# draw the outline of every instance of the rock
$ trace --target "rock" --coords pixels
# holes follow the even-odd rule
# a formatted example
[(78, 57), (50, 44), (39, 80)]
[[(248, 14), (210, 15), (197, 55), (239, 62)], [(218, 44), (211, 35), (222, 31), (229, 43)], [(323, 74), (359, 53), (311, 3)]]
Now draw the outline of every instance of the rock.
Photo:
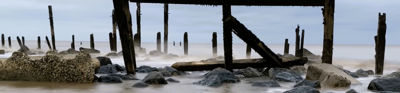
[(170, 73), (166, 71), (158, 71), (165, 77), (171, 77), (172, 76), (171, 73)]
[(111, 57), (120, 56), (115, 52), (111, 52), (107, 54), (106, 55), (106, 56)]
[[(328, 73), (332, 72), (332, 74), (327, 76), (335, 76), (332, 78), (327, 79), (335, 79), (336, 77), (338, 78), (343, 77), (341, 78), (346, 79), (350, 81), (352, 85), (353, 84), (360, 84), (362, 83), (355, 79), (354, 78), (338, 68), (332, 65), (324, 63), (313, 63), (308, 66), (306, 78), (308, 80), (315, 81), (319, 80), (323, 73)], [(320, 81), (322, 85), (322, 83), (324, 82)]]
[(268, 74), (269, 74), (268, 76), (275, 80), (286, 82), (297, 82), (303, 80), (303, 79), (300, 74), (294, 71), (288, 70), (290, 69), (280, 68), (271, 68), (270, 70), (269, 68)]
[(104, 66), (109, 64), (113, 64), (112, 63), (111, 59), (107, 57), (99, 56), (100, 57), (96, 57), (99, 61), (100, 62), (100, 66)]
[(163, 75), (159, 72), (150, 72), (150, 73), (146, 75), (144, 79), (142, 81), (147, 84), (168, 84), (168, 82), (164, 79)]
[(175, 54), (170, 54), (172, 53), (166, 55), (165, 54), (164, 59), (172, 59), (180, 57), (179, 56)]
[(100, 76), (98, 80), (98, 82), (109, 83), (122, 83), (122, 79), (116, 76)]
[(150, 86), (148, 84), (141, 82), (137, 82), (139, 83), (135, 83), (132, 87), (140, 88), (144, 88)]
[(158, 69), (157, 68), (144, 65), (139, 67), (136, 69), (137, 72), (142, 73), (148, 73), (154, 71), (158, 71)]
[(165, 80), (169, 82), (179, 83), (180, 81), (172, 78), (168, 78), (168, 79)]
[(67, 50), (59, 52), (59, 54), (78, 54), (80, 52), (70, 48)]
[(183, 75), (183, 72), (176, 70), (176, 69), (169, 66), (165, 66), (162, 70), (163, 70), (171, 74), (172, 75)]
[(368, 75), (374, 75), (375, 74), (373, 70), (367, 70), (366, 73), (367, 71)]
[(365, 71), (361, 69), (359, 69), (355, 72), (355, 76), (356, 75), (359, 77), (368, 77), (368, 73)]
[(256, 69), (249, 67), (245, 68), (247, 69), (240, 69), (239, 71), (243, 72), (243, 74), (246, 78), (257, 77), (261, 77), (262, 75), (263, 74)]
[(374, 91), (374, 93), (400, 93), (400, 92), (396, 92), (388, 91)]
[(116, 69), (118, 71), (125, 71), (126, 69), (118, 64), (113, 64), (113, 65)]
[(37, 53), (32, 52), (26, 45), (22, 45), (18, 51), (23, 52), (29, 55), (35, 55)]
[(118, 72), (115, 66), (114, 66), (110, 64), (104, 66), (100, 66), (99, 71), (98, 69), (96, 73), (99, 74), (113, 74)]
[(319, 81), (321, 82), (321, 86), (324, 87), (339, 88), (346, 87), (350, 87), (351, 83), (351, 81), (344, 77), (333, 73), (334, 72), (323, 72), (323, 74), (321, 74)]
[(152, 51), (151, 52), (150, 50), (149, 55), (154, 56), (159, 56), (164, 55), (166, 54), (160, 51), (154, 50)]
[(202, 62), (208, 62), (213, 61), (217, 61), (217, 58), (210, 58), (203, 60), (199, 60)]
[(223, 83), (218, 75), (211, 75), (202, 80), (197, 82), (194, 82), (194, 84), (205, 85), (205, 86), (216, 87), (223, 85), (221, 84)]
[(293, 89), (283, 92), (284, 93), (319, 93), (321, 92), (316, 89), (312, 87), (306, 86), (299, 86), (301, 87), (296, 87)]
[(121, 78), (123, 80), (140, 80), (129, 75), (113, 74), (108, 74), (108, 76), (115, 76)]
[(389, 74), (383, 76), (380, 78), (400, 78), (400, 71), (395, 71), (397, 72), (393, 72)]
[(354, 78), (359, 78), (356, 74), (348, 70), (341, 68), (338, 67), (338, 68), (347, 74)]
[(307, 80), (303, 80), (299, 82), (295, 85), (294, 86), (294, 87), (307, 86), (315, 88), (320, 88), (321, 86), (320, 87), (320, 82), (318, 81), (311, 81)]
[(99, 81), (98, 80), (98, 78), (95, 74), (94, 77), (93, 82)]
[(194, 82), (194, 84), (204, 85), (207, 86), (216, 87), (222, 85), (222, 83), (233, 83), (240, 82), (239, 78), (234, 75), (234, 74), (229, 71), (225, 69), (219, 68), (217, 68), (209, 72), (204, 75), (205, 77), (206, 78), (202, 80), (197, 82)]
[(345, 92), (346, 93), (359, 93), (353, 89), (351, 89)]
[(400, 92), (400, 78), (378, 78), (373, 80), (369, 83), (368, 88), (370, 90), (383, 91), (387, 91)]
[(100, 51), (95, 49), (85, 48), (81, 47), (78, 49), (82, 52), (89, 53), (100, 53)]
[(275, 81), (268, 81), (264, 82), (256, 82), (252, 84), (252, 86), (263, 87), (281, 87), (280, 84)]
[(236, 70), (238, 71), (233, 71), (233, 74), (236, 75), (243, 75), (244, 77), (244, 72), (240, 70)]
[(294, 71), (301, 74), (306, 74), (307, 69), (303, 66), (294, 66), (290, 67), (290, 70)]

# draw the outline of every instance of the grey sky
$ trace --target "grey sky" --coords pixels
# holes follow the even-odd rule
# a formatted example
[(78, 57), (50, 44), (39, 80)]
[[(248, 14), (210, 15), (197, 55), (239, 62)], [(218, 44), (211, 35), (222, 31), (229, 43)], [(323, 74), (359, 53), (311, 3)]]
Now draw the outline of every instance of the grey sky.
[[(36, 40), (36, 36), (50, 36), (50, 31), (47, 6), (52, 4), (53, 10), (56, 40), (63, 41), (67, 41), (71, 40), (71, 35), (74, 34), (77, 41), (89, 41), (89, 34), (94, 33), (96, 41), (108, 41), (108, 33), (112, 31), (111, 18), (111, 12), (113, 8), (112, 0), (1, 0), (0, 7), (0, 32), (15, 39), (15, 36), (24, 36), (28, 40)], [(323, 31), (321, 7), (276, 7), (268, 6), (260, 7), (232, 6), (232, 14), (263, 41), (268, 44), (282, 44), (287, 37), (293, 45), (295, 35), (294, 30), (298, 23), (301, 28), (306, 30), (305, 44), (322, 44), (323, 38)], [(378, 12), (383, 12), (387, 13), (387, 44), (396, 45), (400, 44), (400, 13), (398, 9), (400, 9), (400, 0), (336, 0), (334, 44), (374, 44), (373, 36), (377, 33)], [(222, 43), (222, 7), (186, 5), (173, 5), (169, 5), (169, 42), (175, 41), (178, 42), (183, 40), (183, 33), (188, 32), (189, 38), (189, 42), (203, 43), (207, 43), (211, 42), (212, 32), (218, 32), (218, 42)], [(142, 4), (142, 42), (156, 42), (156, 32), (163, 32), (163, 4)], [(136, 34), (136, 3), (130, 3), (133, 25), (133, 30)], [(242, 43), (244, 42), (234, 35), (233, 43)]]

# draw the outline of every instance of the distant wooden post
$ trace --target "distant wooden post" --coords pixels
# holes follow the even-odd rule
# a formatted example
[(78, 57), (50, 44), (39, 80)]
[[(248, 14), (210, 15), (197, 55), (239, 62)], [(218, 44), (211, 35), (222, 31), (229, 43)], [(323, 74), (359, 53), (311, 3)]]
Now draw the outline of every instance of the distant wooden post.
[(299, 24), (295, 30), (296, 35), (295, 40), (296, 38), (295, 45), (295, 56), (298, 57), (299, 57), (299, 48), (300, 40), (299, 33), (300, 29)]
[(6, 46), (5, 45), (5, 41), (4, 34), (2, 34), (1, 37), (2, 47)]
[(113, 49), (114, 46), (113, 39), (113, 33), (111, 31), (109, 34), (109, 40), (110, 50), (113, 51), (114, 51), (114, 47)]
[(12, 48), (11, 40), (11, 36), (9, 36), (8, 39), (9, 48)]
[(289, 53), (289, 46), (288, 39), (285, 39), (284, 50), (284, 55), (288, 55)]
[(212, 37), (212, 47), (213, 51), (212, 49), (213, 53), (213, 57), (217, 57), (217, 33), (215, 32), (213, 32)]
[(94, 35), (92, 34), (90, 34), (90, 47), (91, 49), (95, 49), (94, 39)]
[(53, 50), (56, 50), (55, 37), (54, 30), (53, 19), (52, 6), (50, 5), (48, 6), (49, 14), (50, 26), (51, 30), (51, 34), (52, 42)]
[(132, 26), (131, 15), (129, 9), (129, 1), (127, 0), (113, 0), (113, 4), (115, 12), (114, 11), (115, 15), (116, 21), (118, 24), (119, 31), (122, 48), (122, 52), (126, 70), (127, 74), (135, 74), (136, 62), (135, 53), (135, 49), (133, 43), (132, 29), (131, 26)]
[(301, 43), (299, 51), (299, 57), (303, 57), (304, 55), (303, 56), (304, 52), (303, 54), (304, 48), (304, 37), (305, 31), (303, 28), (301, 38)]
[(40, 50), (41, 48), (41, 40), (40, 36), (37, 37), (38, 41), (37, 39), (38, 48), (36, 49)]
[(164, 3), (164, 53), (168, 53), (168, 16), (169, 12), (168, 14), (169, 7), (168, 9), (168, 3)]
[(182, 46), (182, 42), (180, 40), (179, 44), (180, 42), (180, 46)]
[(250, 58), (251, 56), (251, 46), (246, 44), (246, 58)]
[(138, 36), (139, 38), (139, 34), (137, 33), (135, 34), (134, 35), (134, 47), (140, 47), (138, 45), (139, 41)]
[(188, 55), (188, 33), (186, 31), (184, 34), (184, 41), (183, 39), (184, 43), (184, 55)]
[(116, 36), (117, 38), (116, 33), (116, 25), (117, 25), (116, 21), (116, 17), (114, 15), (114, 11), (113, 9), (112, 16), (112, 22), (113, 26), (112, 39), (111, 45), (112, 47), (111, 51), (117, 51), (117, 39)]
[(75, 39), (73, 34), (72, 37), (71, 49), (75, 50)]
[(157, 51), (161, 52), (161, 32), (158, 32), (157, 35)]
[(18, 35), (16, 38), (18, 43), (20, 47), (22, 47), (22, 43), (20, 38), (19, 37)]
[(333, 64), (332, 63), (333, 45), (333, 41), (334, 23), (334, 16), (335, 0), (325, 0), (325, 4), (323, 9), (321, 9), (323, 13), (324, 20), (323, 25), (324, 23), (324, 32), (323, 49), (322, 56), (321, 58), (323, 63)]
[(386, 43), (386, 27), (387, 29), (386, 22), (386, 14), (384, 13), (383, 12), (382, 16), (380, 12), (379, 14), (378, 29), (376, 39), (375, 53), (376, 52), (375, 58), (375, 62), (376, 66), (375, 67), (375, 72), (377, 75), (381, 75), (383, 74), (384, 64), (385, 49)]
[(47, 36), (45, 37), (46, 39), (46, 41), (50, 51), (51, 50), (52, 50), (50, 42)]
[(230, 0), (223, 0), (223, 5), (222, 9), (223, 13), (223, 32), (224, 48), (225, 65), (225, 69), (226, 69), (232, 72), (233, 70), (232, 64), (233, 59), (232, 54), (232, 28), (225, 20), (231, 16), (231, 9)]
[(136, 17), (137, 21), (136, 19), (137, 23), (137, 33), (135, 34), (138, 34), (137, 38), (137, 42), (136, 46), (139, 47), (141, 47), (141, 11), (140, 2), (136, 2), (137, 8), (136, 15), (137, 19)]
[(173, 41), (173, 46), (175, 46), (175, 41)]
[(25, 39), (23, 35), (22, 38), (22, 45), (25, 45)]

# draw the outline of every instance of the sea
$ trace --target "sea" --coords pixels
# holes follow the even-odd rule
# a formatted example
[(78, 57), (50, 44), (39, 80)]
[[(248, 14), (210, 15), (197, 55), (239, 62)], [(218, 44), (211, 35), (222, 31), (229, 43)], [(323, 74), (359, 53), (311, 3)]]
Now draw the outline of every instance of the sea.
[[(180, 83), (171, 83), (164, 85), (152, 85), (146, 88), (136, 88), (132, 87), (133, 84), (139, 82), (139, 80), (127, 80), (122, 83), (115, 84), (103, 83), (98, 83), (98, 82), (86, 84), (64, 83), (39, 82), (21, 81), (0, 81), (0, 93), (280, 93), (292, 89), (295, 83), (278, 82), (282, 87), (277, 88), (263, 87), (255, 87), (244, 80), (239, 83), (225, 84), (219, 87), (210, 87), (191, 84), (204, 78), (200, 77), (208, 71), (194, 71), (189, 74), (191, 75), (175, 76), (171, 77), (180, 81)], [(355, 71), (358, 69), (369, 70), (374, 70), (375, 65), (374, 60), (375, 51), (374, 50), (375, 45), (334, 45), (333, 54), (333, 65), (339, 65), (348, 70)], [(189, 52), (188, 56), (183, 56), (183, 45), (168, 43), (168, 53), (176, 54), (180, 56), (180, 58), (172, 60), (166, 60), (159, 58), (149, 58), (145, 56), (141, 56), (137, 57), (137, 66), (146, 65), (156, 67), (172, 66), (171, 65), (176, 62), (197, 61), (212, 57), (212, 48), (211, 43), (189, 43)], [(394, 45), (386, 45), (384, 74), (388, 74), (397, 70), (400, 68), (400, 46)], [(320, 89), (321, 93), (343, 93), (348, 90), (353, 89), (361, 93), (373, 93), (366, 88), (371, 81), (379, 76), (370, 75), (369, 77), (356, 78), (363, 84), (359, 85), (351, 85), (351, 87), (347, 89)], [(246, 44), (233, 44), (233, 57), (236, 59), (244, 59), (246, 56)], [(110, 52), (109, 43), (107, 42), (95, 42), (95, 49), (101, 50), (101, 54), (91, 56), (103, 56)], [(3, 49), (10, 52), (0, 55), (0, 58), (7, 58), (11, 56), (13, 51), (19, 50), (19, 46), (14, 40), (11, 48), (8, 47), (7, 43)], [(309, 45), (305, 44), (304, 47), (316, 55), (322, 55), (322, 45)], [(61, 51), (70, 48), (71, 41), (56, 41), (57, 50)], [(283, 54), (284, 49), (283, 44), (266, 44), (271, 50), (277, 53)], [(147, 54), (148, 52), (156, 49), (156, 43), (149, 43), (143, 42), (141, 46), (146, 49)], [(38, 46), (37, 41), (26, 41), (24, 45), (28, 46), (31, 50), (36, 50)], [(122, 57), (112, 57), (111, 59), (114, 64), (124, 65)], [(80, 47), (90, 48), (89, 42), (84, 41), (81, 46), (80, 42), (75, 42), (76, 50)], [(50, 50), (44, 40), (41, 43), (41, 50), (45, 51)], [(218, 55), (223, 55), (223, 43), (218, 44)], [(137, 73), (134, 77), (141, 79), (145, 78), (146, 73)], [(261, 58), (256, 52), (252, 50), (251, 58)], [(290, 48), (290, 54), (294, 53), (294, 48), (293, 44)], [(119, 41), (117, 51), (122, 49)], [(33, 55), (37, 57), (42, 55)]]

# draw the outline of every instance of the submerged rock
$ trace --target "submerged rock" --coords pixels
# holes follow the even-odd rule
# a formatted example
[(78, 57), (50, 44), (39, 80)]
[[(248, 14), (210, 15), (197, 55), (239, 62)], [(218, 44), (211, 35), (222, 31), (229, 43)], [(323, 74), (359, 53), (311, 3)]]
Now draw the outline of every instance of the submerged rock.
[(139, 73), (148, 73), (154, 71), (158, 71), (158, 69), (157, 68), (144, 65), (139, 67), (135, 70)]
[(369, 74), (367, 74), (369, 73), (361, 69), (359, 69), (355, 72), (355, 76), (356, 75), (359, 77), (368, 77)]
[(194, 82), (194, 84), (205, 85), (205, 86), (216, 87), (221, 86), (223, 82), (222, 81), (218, 75), (212, 75), (208, 76), (204, 79), (200, 81), (196, 82)]
[(284, 93), (319, 93), (321, 92), (316, 89), (312, 87), (306, 86), (299, 86), (301, 87), (296, 87), (293, 89), (283, 92)]
[(370, 82), (368, 88), (370, 90), (383, 91), (387, 91), (400, 92), (400, 72), (393, 72), (393, 73), (383, 76), (380, 78), (375, 79)]
[(109, 83), (122, 83), (123, 82), (122, 79), (116, 76), (101, 76), (98, 78), (98, 82)]
[(150, 72), (150, 73), (146, 75), (144, 79), (142, 81), (147, 84), (168, 84), (168, 83), (160, 72)]
[(252, 86), (263, 87), (281, 87), (280, 84), (275, 81), (268, 81), (264, 82), (256, 82), (252, 84)]
[(108, 76), (115, 76), (121, 78), (123, 80), (140, 80), (129, 75), (113, 74), (108, 74)]
[(320, 82), (318, 81), (311, 81), (307, 80), (303, 80), (299, 82), (295, 85), (294, 86), (294, 87), (307, 86), (315, 88), (320, 88), (321, 86), (320, 87)]
[(300, 65), (302, 66), (294, 66), (290, 67), (290, 70), (294, 71), (301, 74), (306, 74), (307, 70), (304, 66)]
[(338, 68), (330, 64), (322, 63), (313, 63), (308, 66), (306, 78), (308, 80), (315, 81), (319, 80), (321, 84), (321, 87), (324, 87), (324, 85), (327, 85), (327, 87), (349, 87), (350, 84), (360, 84), (362, 83), (355, 79), (354, 78)]
[(301, 74), (294, 71), (288, 70), (290, 69), (280, 68), (272, 68), (268, 70), (269, 77), (270, 77), (275, 80), (286, 82), (297, 82), (303, 80), (303, 77), (302, 79)]
[(67, 50), (59, 52), (59, 54), (78, 54), (80, 52), (70, 48)]
[(345, 92), (346, 93), (359, 93), (353, 89), (351, 89)]
[(78, 49), (82, 52), (89, 53), (100, 53), (100, 51), (95, 49), (85, 48), (81, 47)]
[(144, 88), (150, 86), (148, 84), (141, 82), (137, 82), (139, 83), (135, 83), (132, 87), (140, 88)]
[(202, 80), (197, 82), (194, 82), (194, 84), (204, 85), (209, 86), (216, 87), (222, 85), (222, 83), (233, 83), (240, 82), (239, 78), (237, 77), (231, 72), (225, 69), (219, 68), (217, 68), (209, 72), (204, 75), (205, 77), (206, 78)]
[(165, 80), (169, 82), (179, 83), (180, 81), (172, 78), (168, 78), (168, 79)]
[(110, 64), (104, 66), (100, 66), (99, 71), (98, 69), (96, 73), (101, 74), (114, 74), (118, 72), (115, 66), (114, 66)]
[(375, 74), (373, 70), (367, 70), (366, 73), (367, 71), (368, 75), (374, 75)]
[(341, 68), (338, 67), (338, 69), (342, 70), (344, 72), (354, 78), (359, 78), (359, 76), (358, 76), (354, 73), (348, 70)]
[(238, 70), (241, 71), (246, 78), (255, 77), (261, 77), (262, 75), (263, 74), (256, 69), (249, 67), (245, 68), (247, 69), (242, 69)]
[(106, 56), (110, 57), (121, 56), (115, 52), (111, 52), (107, 54), (106, 55)]

